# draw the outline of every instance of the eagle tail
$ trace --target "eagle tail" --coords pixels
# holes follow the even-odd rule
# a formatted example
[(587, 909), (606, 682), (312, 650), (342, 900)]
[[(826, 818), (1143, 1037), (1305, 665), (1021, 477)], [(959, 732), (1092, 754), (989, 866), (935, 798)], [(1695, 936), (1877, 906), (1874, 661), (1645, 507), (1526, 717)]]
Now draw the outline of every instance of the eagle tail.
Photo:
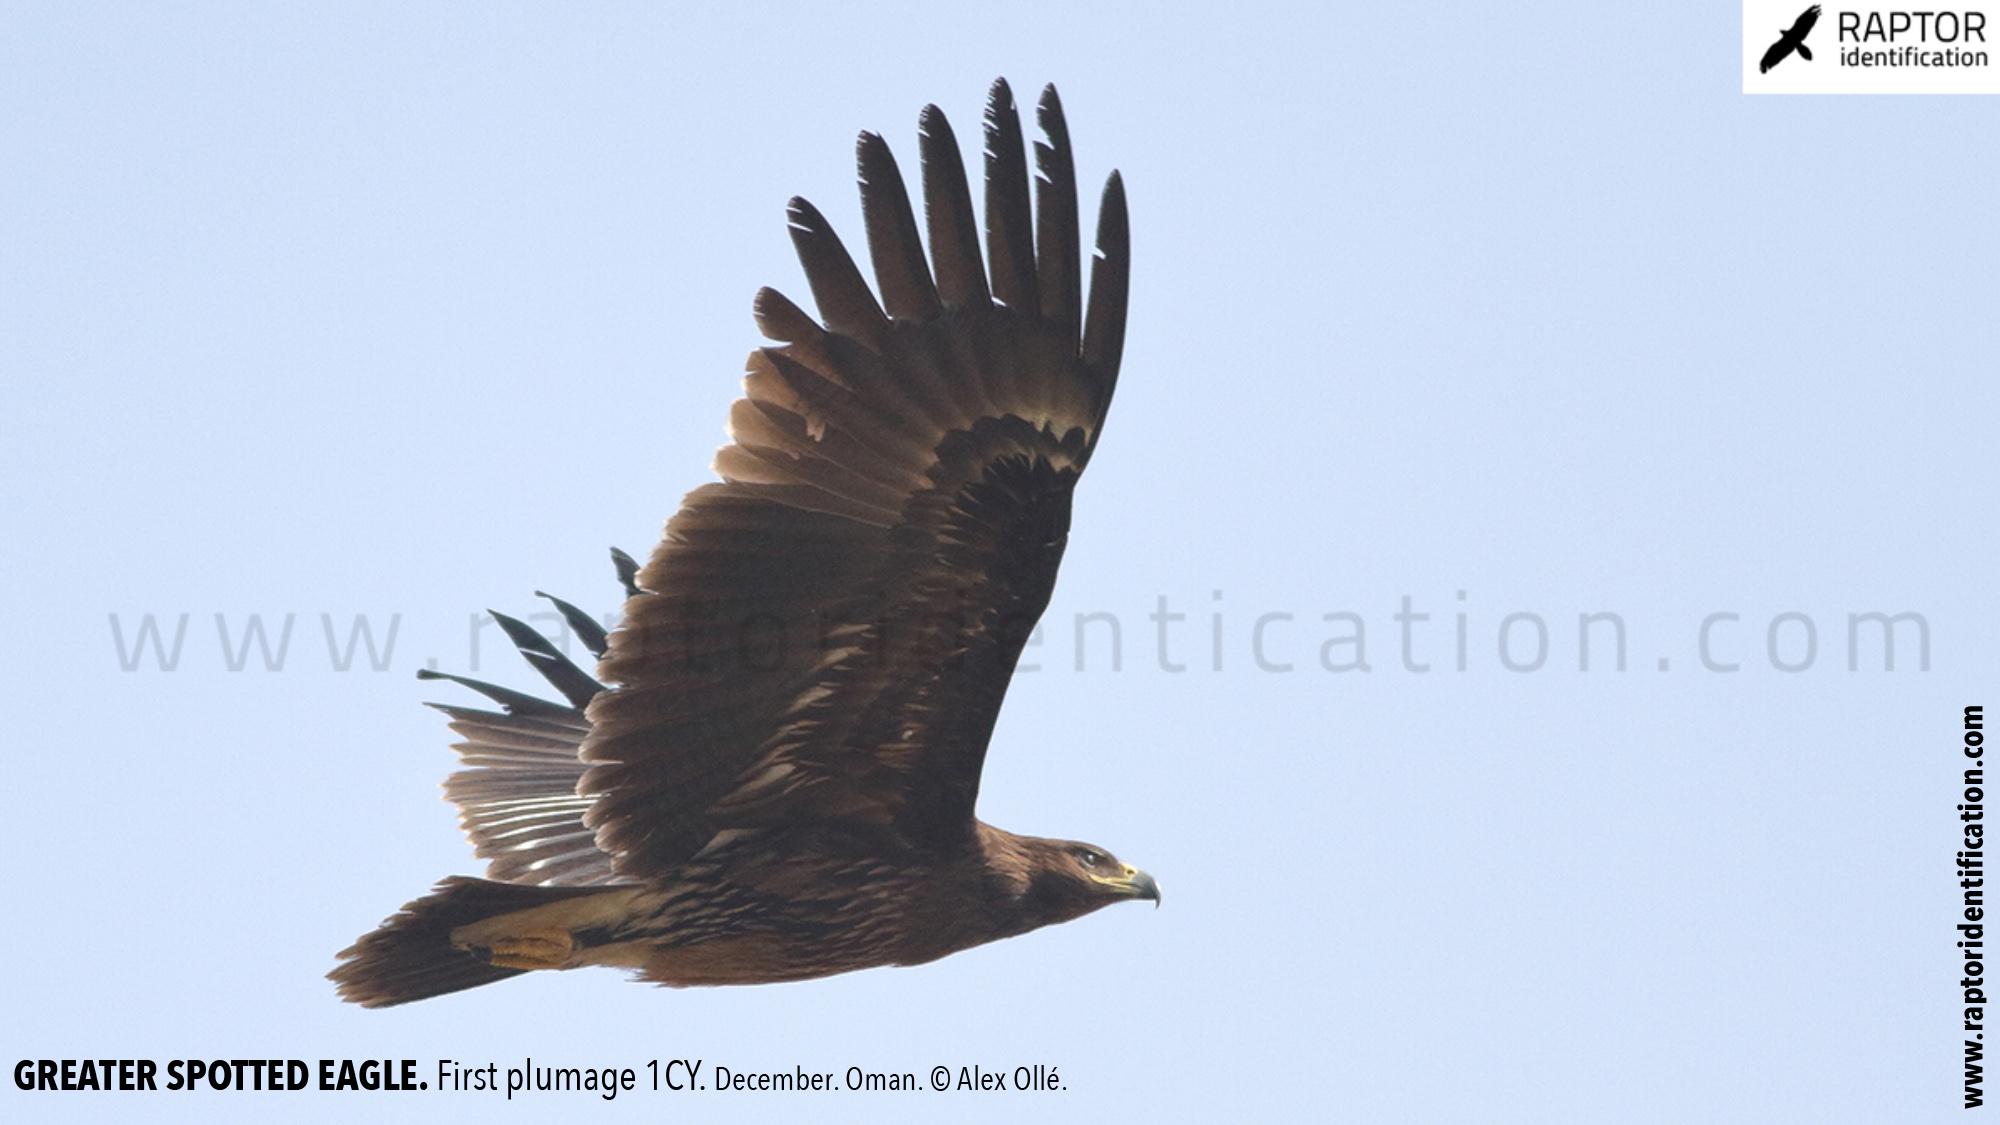
[(1813, 57), (1811, 50), (1801, 42), (1795, 47), (1796, 52), (1806, 61), (1812, 61)]
[(530, 970), (493, 964), (487, 951), (475, 952), (452, 942), (453, 931), (493, 918), (603, 891), (599, 888), (525, 886), (454, 876), (441, 882), (429, 895), (408, 904), (377, 928), (337, 955), (341, 963), (327, 977), (336, 983), (342, 999), (370, 1008), (396, 1005), (486, 985)]

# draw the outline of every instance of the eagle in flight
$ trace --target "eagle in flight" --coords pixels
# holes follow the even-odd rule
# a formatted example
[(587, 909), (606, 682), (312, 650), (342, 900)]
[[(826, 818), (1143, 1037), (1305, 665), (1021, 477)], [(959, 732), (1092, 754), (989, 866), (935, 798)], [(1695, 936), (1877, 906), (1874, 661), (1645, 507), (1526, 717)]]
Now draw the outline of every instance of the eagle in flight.
[(1801, 14), (1789, 29), (1781, 32), (1781, 37), (1767, 49), (1760, 62), (1760, 73), (1767, 73), (1794, 51), (1809, 63), (1813, 57), (1811, 51), (1805, 44), (1805, 39), (1816, 24), (1821, 12), (1820, 5), (1812, 5)]
[(820, 212), (801, 198), (789, 202), (789, 227), (819, 314), (817, 321), (771, 288), (758, 292), (753, 315), (772, 345), (755, 351), (714, 467), (722, 479), (689, 493), (644, 567), (617, 555), (628, 597), (615, 632), (551, 598), (599, 663), (593, 679), (520, 620), (494, 616), (564, 703), (441, 673), (499, 705), (499, 711), (445, 705), (465, 768), (445, 783), (488, 878), (451, 877), (345, 949), (330, 976), (344, 999), (374, 1008), (425, 999), (537, 970), (609, 965), (672, 986), (789, 982), (882, 965), (915, 965), (1130, 900), (1160, 901), (1156, 881), (1093, 844), (1010, 834), (974, 816), (984, 755), (1019, 653), (1048, 602), (1067, 539), (1073, 489), (1097, 444), (1120, 366), (1129, 282), (1129, 231), (1122, 180), (1113, 172), (1102, 193), (1087, 305), (1080, 272), (1078, 200), (1067, 126), (1053, 86), (1039, 100), (1033, 201), (1019, 115), (1005, 80), (993, 84), (985, 114), (985, 262), (958, 143), (935, 105), (920, 115), (924, 240), (900, 174), (882, 137), (863, 132), (857, 149), (874, 292)]

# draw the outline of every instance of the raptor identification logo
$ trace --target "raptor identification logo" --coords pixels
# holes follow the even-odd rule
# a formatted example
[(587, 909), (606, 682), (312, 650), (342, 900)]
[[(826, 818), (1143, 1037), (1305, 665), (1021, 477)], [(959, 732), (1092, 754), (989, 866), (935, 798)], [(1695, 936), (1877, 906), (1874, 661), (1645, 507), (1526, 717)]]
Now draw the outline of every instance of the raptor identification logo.
[(1743, 92), (1747, 94), (1797, 94), (2000, 93), (2000, 2), (1948, 0), (1950, 7), (1903, 7), (1882, 4), (1804, 3), (1800, 0), (1743, 0)]

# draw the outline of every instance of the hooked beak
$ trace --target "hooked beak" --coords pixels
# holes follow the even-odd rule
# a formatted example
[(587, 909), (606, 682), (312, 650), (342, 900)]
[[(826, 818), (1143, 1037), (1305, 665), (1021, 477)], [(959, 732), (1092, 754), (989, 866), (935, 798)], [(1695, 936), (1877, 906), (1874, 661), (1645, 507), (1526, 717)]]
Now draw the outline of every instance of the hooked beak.
[(1157, 882), (1151, 875), (1128, 864), (1123, 864), (1121, 875), (1114, 877), (1094, 877), (1096, 881), (1130, 898), (1153, 901), (1157, 908), (1161, 902), (1161, 893)]

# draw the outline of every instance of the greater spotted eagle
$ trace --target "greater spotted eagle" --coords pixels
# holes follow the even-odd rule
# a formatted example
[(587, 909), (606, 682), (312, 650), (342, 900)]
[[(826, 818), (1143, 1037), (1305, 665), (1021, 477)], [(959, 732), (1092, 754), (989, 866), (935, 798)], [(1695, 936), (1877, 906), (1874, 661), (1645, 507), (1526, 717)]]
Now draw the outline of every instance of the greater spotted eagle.
[(1160, 900), (1155, 880), (1095, 845), (1011, 834), (974, 817), (985, 750), (1020, 651), (1047, 603), (1068, 536), (1072, 490), (1096, 447), (1118, 373), (1126, 322), (1130, 246), (1124, 188), (1115, 171), (1102, 192), (1086, 313), (1074, 171), (1067, 127), (1053, 86), (1041, 95), (1032, 210), (1022, 128), (1006, 82), (993, 85), (985, 115), (985, 263), (957, 141), (935, 105), (919, 118), (927, 256), (903, 181), (884, 140), (863, 132), (857, 151), (875, 293), (815, 207), (793, 198), (789, 228), (820, 316), (817, 321), (771, 288), (757, 293), (754, 319), (774, 345), (753, 352), (713, 482), (688, 494), (644, 568), (620, 559), (628, 596), (614, 632), (556, 600), (577, 635), (600, 657), (595, 680), (519, 620), (499, 621), (564, 704), (445, 674), (499, 704), (501, 711), (446, 706), (465, 767), (446, 784), (489, 877), (448, 879), (345, 949), (331, 975), (347, 1001), (392, 1006), (539, 970), (611, 965), (670, 986), (792, 981), (876, 966), (919, 964), (1128, 900)]

